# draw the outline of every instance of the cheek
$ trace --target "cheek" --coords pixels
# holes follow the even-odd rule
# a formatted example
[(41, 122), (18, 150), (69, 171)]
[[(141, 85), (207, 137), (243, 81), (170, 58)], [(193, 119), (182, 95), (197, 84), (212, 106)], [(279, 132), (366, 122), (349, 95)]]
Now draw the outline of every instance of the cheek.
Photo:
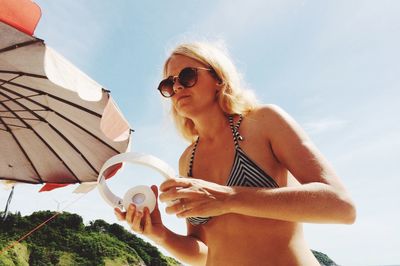
[(199, 93), (201, 93), (204, 97), (211, 96), (209, 97), (214, 97), (216, 93), (217, 89), (215, 83), (211, 82), (207, 82), (199, 86), (198, 89)]

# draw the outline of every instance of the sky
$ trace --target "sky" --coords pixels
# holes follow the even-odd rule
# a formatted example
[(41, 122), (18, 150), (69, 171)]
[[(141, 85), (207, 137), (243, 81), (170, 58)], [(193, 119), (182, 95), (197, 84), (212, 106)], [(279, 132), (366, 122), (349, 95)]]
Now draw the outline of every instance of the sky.
[[(357, 221), (352, 225), (304, 224), (305, 236), (310, 248), (325, 253), (340, 265), (387, 265), (400, 264), (400, 192), (400, 178), (398, 171), (400, 150), (400, 1), (388, 0), (341, 1), (251, 0), (134, 1), (122, 0), (111, 1), (87, 0), (80, 1), (58, 0), (36, 0), (42, 10), (42, 17), (35, 34), (101, 85), (108, 89), (133, 129), (131, 150), (156, 156), (177, 169), (179, 156), (188, 143), (181, 139), (170, 120), (168, 100), (161, 99), (156, 88), (161, 78), (162, 65), (169, 51), (180, 41), (205, 40), (224, 43), (247, 84), (262, 103), (273, 103), (279, 105), (295, 118), (334, 167), (357, 206)], [(63, 210), (81, 215), (86, 223), (100, 218), (110, 223), (117, 222), (110, 207), (102, 200), (96, 190), (84, 195), (72, 194), (73, 186), (39, 194), (40, 185), (18, 185), (9, 210), (26, 214), (41, 210)], [(130, 187), (143, 184), (159, 184), (164, 180), (151, 170), (132, 165), (127, 167), (110, 181), (109, 185), (115, 193), (122, 196)], [(177, 233), (185, 233), (185, 221), (163, 213), (164, 223)], [(9, 191), (0, 188), (0, 203), (5, 205)]]

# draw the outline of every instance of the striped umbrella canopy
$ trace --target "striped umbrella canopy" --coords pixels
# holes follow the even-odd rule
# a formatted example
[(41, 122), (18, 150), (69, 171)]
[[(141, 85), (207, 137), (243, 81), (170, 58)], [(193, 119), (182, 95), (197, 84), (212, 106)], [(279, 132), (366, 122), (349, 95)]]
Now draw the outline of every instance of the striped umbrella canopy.
[[(46, 185), (40, 191), (46, 191), (63, 186), (76, 183), (87, 184), (91, 187), (95, 184), (100, 170), (106, 160), (129, 149), (131, 129), (128, 123), (119, 110), (108, 91), (77, 68), (54, 50), (47, 46), (43, 40), (32, 35), (41, 15), (40, 8), (31, 0), (0, 0), (0, 180)], [(110, 170), (109, 177), (121, 166), (119, 165)]]

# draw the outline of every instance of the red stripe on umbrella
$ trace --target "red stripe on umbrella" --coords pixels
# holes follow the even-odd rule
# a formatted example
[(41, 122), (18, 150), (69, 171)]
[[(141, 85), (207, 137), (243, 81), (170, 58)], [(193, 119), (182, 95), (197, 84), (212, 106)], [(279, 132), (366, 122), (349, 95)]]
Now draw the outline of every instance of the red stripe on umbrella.
[(13, 27), (29, 35), (33, 35), (35, 29), (40, 19), (41, 15), (41, 10), (39, 6), (35, 3), (30, 0), (22, 0), (16, 1), (4, 0), (0, 0), (0, 21), (4, 22)]

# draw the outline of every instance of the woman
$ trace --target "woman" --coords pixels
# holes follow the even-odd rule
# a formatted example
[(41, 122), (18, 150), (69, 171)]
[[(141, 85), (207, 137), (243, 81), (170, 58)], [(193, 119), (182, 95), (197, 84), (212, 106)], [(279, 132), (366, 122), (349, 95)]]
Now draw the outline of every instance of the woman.
[[(160, 200), (167, 202), (174, 201), (173, 205), (166, 208), (167, 213), (187, 218), (187, 236), (179, 235), (163, 226), (158, 207), (151, 215), (147, 209), (140, 213), (132, 204), (125, 214), (116, 208), (116, 214), (119, 219), (127, 221), (134, 232), (143, 234), (163, 247), (182, 262), (193, 265), (319, 265), (303, 238), (301, 222), (318, 223), (354, 223), (356, 209), (336, 174), (296, 122), (281, 109), (273, 105), (258, 106), (240, 86), (238, 73), (228, 57), (220, 50), (206, 43), (192, 43), (179, 45), (166, 61), (164, 67), (164, 79), (158, 88), (162, 95), (171, 99), (172, 113), (177, 126), (185, 138), (192, 142), (183, 153), (179, 161), (180, 178), (166, 181), (160, 187)], [(157, 187), (153, 186), (153, 191), (158, 194)]]

